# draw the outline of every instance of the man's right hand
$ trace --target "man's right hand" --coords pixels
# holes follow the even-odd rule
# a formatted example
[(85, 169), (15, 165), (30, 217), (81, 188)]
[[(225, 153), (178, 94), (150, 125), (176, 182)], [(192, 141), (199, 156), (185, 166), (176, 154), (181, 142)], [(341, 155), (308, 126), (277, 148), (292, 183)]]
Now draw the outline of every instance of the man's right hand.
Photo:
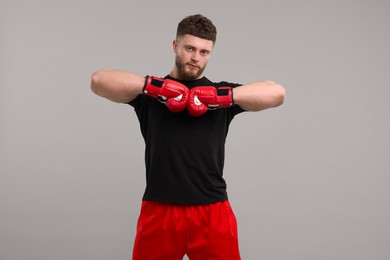
[(168, 79), (164, 79), (152, 76), (146, 76), (143, 91), (144, 94), (155, 98), (164, 103), (171, 112), (181, 112), (186, 108), (189, 94), (189, 89), (184, 85), (180, 83), (173, 80)]

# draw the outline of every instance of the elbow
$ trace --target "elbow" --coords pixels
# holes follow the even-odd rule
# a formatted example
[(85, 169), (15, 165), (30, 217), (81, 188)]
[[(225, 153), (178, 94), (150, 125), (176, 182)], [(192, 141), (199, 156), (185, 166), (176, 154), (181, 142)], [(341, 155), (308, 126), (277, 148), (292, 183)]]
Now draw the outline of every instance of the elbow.
[(285, 97), (285, 90), (283, 86), (272, 81), (267, 80), (262, 82), (262, 84), (266, 83), (269, 87), (268, 90), (269, 90), (268, 94), (268, 98), (262, 100), (262, 102), (259, 102), (260, 104), (263, 102), (265, 103), (259, 106), (261, 107), (265, 105), (267, 109), (268, 108), (272, 108), (280, 106), (284, 103)]
[(275, 93), (274, 96), (274, 107), (277, 107), (283, 104), (285, 99), (285, 90), (283, 86), (275, 83), (274, 89)]
[(93, 93), (98, 94), (96, 95), (102, 96), (103, 88), (104, 85), (103, 82), (107, 74), (107, 71), (112, 71), (112, 69), (110, 68), (105, 68), (94, 72), (91, 76), (91, 83), (90, 87)]
[(98, 95), (99, 91), (99, 87), (101, 79), (100, 71), (96, 71), (98, 72), (94, 72), (91, 76), (91, 83), (90, 87), (92, 92)]

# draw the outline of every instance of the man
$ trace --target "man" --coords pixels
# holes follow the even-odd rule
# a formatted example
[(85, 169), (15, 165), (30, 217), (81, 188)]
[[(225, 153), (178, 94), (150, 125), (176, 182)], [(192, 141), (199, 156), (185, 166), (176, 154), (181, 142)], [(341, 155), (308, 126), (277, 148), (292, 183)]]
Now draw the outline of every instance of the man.
[(258, 111), (281, 105), (284, 100), (284, 88), (271, 81), (260, 81), (244, 85), (225, 82), (215, 83), (206, 78), (203, 73), (216, 42), (216, 28), (209, 19), (201, 15), (193, 15), (185, 18), (178, 24), (176, 38), (173, 42), (173, 49), (175, 56), (175, 64), (170, 73), (164, 78), (149, 76), (144, 77), (130, 72), (107, 69), (95, 72), (92, 76), (91, 88), (93, 92), (114, 102), (131, 104), (137, 114), (145, 144), (146, 186), (137, 227), (137, 233), (134, 246), (133, 259), (137, 260), (156, 259), (166, 259), (171, 260), (182, 259), (185, 254), (191, 259), (207, 260), (212, 259), (240, 259), (236, 220), (228, 200), (225, 181), (223, 177), (224, 155), (224, 146), (230, 122), (238, 114), (245, 111)]

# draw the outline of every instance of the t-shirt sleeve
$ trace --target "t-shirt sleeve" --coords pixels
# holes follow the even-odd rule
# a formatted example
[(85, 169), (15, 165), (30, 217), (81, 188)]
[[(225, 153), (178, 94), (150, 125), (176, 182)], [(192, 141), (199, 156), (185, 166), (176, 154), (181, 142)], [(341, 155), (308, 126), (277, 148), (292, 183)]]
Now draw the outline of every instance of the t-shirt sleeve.
[(134, 108), (141, 102), (142, 96), (143, 95), (139, 95), (136, 97), (131, 101), (126, 104), (128, 104)]
[(137, 97), (128, 103), (129, 105), (133, 107), (135, 112), (136, 112), (137, 116), (139, 119), (144, 117), (148, 110), (147, 111), (148, 102), (151, 98), (145, 95), (138, 95)]

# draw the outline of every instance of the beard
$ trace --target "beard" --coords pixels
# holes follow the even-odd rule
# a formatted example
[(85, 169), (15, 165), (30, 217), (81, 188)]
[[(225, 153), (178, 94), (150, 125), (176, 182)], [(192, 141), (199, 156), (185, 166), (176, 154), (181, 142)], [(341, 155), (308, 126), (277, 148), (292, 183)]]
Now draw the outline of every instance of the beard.
[(178, 69), (178, 71), (180, 79), (185, 80), (195, 80), (199, 78), (202, 74), (206, 66), (202, 67), (200, 67), (197, 65), (195, 66), (198, 66), (198, 69), (188, 70), (187, 71), (185, 66), (188, 64), (194, 64), (192, 63), (183, 63), (177, 55), (175, 61), (176, 66)]

